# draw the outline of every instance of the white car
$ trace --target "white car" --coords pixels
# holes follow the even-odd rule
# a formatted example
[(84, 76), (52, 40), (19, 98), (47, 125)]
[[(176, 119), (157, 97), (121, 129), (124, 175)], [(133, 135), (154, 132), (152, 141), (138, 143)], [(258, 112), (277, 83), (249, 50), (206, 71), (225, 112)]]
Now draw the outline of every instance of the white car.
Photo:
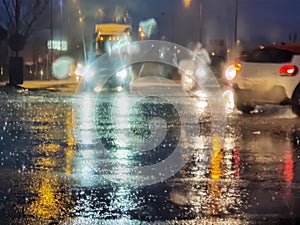
[(300, 65), (300, 44), (279, 44), (281, 45), (260, 46), (260, 47), (241, 54), (239, 61), (228, 66), (225, 71), (225, 77), (232, 87), (234, 91), (235, 99), (235, 105), (237, 109), (245, 113), (249, 113), (258, 105), (274, 104), (279, 105), (289, 104), (292, 106), (292, 110), (296, 115), (300, 115), (300, 75), (299, 71)]

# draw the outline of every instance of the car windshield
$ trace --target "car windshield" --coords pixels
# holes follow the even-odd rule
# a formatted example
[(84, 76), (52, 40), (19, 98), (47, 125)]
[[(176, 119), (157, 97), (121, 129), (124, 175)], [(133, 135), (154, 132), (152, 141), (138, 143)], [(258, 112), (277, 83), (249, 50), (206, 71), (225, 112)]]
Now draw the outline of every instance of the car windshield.
[[(273, 49), (274, 45), (293, 45), (300, 54), (300, 0), (68, 0), (0, 0), (0, 225), (203, 225), (300, 224), (300, 123), (294, 112), (300, 115), (300, 80), (298, 59), (288, 50)], [(265, 74), (278, 65), (259, 65), (252, 63), (238, 63), (242, 51), (244, 61), (262, 63), (283, 63), (275, 75), (261, 76), (259, 69), (263, 68)], [(259, 94), (264, 97), (257, 103), (280, 101), (280, 107), (254, 105)], [(258, 50), (260, 45), (272, 47)], [(262, 86), (268, 88), (265, 92), (258, 89)], [(284, 89), (298, 87), (297, 91)]]

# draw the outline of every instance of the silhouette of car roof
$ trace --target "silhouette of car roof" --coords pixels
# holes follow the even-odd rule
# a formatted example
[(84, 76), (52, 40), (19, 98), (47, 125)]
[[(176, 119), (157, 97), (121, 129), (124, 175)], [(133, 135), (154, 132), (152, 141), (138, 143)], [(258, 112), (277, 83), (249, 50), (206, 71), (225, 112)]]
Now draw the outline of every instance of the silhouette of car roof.
[(270, 49), (274, 49), (287, 50), (295, 54), (300, 54), (300, 43), (290, 43), (286, 44), (278, 44), (262, 46), (259, 48)]

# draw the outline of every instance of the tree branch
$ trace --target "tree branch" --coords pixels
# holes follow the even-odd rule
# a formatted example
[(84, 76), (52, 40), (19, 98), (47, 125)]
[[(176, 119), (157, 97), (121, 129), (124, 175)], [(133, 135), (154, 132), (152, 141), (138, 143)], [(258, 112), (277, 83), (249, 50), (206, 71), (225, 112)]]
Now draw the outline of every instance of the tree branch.
[(24, 37), (27, 39), (31, 34), (32, 28), (38, 16), (40, 16), (45, 9), (48, 4), (50, 0), (44, 0), (42, 6), (40, 7), (41, 0), (37, 0), (33, 6), (32, 9), (33, 13), (32, 16), (27, 25), (27, 27), (24, 32)]
[(3, 4), (4, 4), (7, 15), (9, 19), (8, 23), (15, 26), (14, 21), (13, 23), (13, 19), (14, 15), (10, 12), (10, 3), (12, 3), (12, 1), (10, 0), (7, 2), (7, 0), (2, 0)]

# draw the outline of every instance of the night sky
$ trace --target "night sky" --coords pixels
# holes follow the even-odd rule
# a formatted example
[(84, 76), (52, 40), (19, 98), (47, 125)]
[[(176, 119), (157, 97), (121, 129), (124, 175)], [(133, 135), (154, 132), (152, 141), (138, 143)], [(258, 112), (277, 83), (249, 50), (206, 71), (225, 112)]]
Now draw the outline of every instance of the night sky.
[[(205, 45), (211, 40), (224, 40), (230, 46), (234, 39), (235, 4), (236, 0), (190, 0), (190, 6), (185, 8), (183, 4), (184, 0), (63, 0), (63, 27), (65, 32), (78, 34), (78, 17), (77, 10), (80, 9), (82, 14), (85, 18), (85, 32), (87, 37), (93, 30), (95, 23), (112, 20), (116, 6), (126, 8), (132, 20), (133, 26), (136, 30), (139, 21), (154, 18), (158, 22), (159, 26), (158, 32), (154, 38), (165, 36), (167, 40), (183, 44), (200, 39), (200, 2), (202, 2), (203, 13), (202, 22), (202, 41)], [(290, 37), (300, 41), (300, 0), (238, 0), (238, 12), (237, 35), (238, 40), (246, 44), (256, 44), (276, 42), (288, 42)], [(55, 12), (55, 29), (60, 22), (59, 12), (60, 8), (59, 3), (61, 0), (53, 0)], [(43, 21), (45, 29), (49, 29), (49, 13), (45, 12)], [(101, 8), (104, 14), (101, 18), (96, 10)], [(3, 13), (0, 13), (0, 24), (4, 23)], [(0, 8), (1, 12), (4, 10)]]
[[(238, 15), (237, 38), (246, 43), (277, 42), (288, 42), (291, 35), (298, 40), (300, 39), (300, 0), (238, 0)], [(172, 41), (183, 43), (191, 39), (195, 39), (199, 38), (199, 23), (200, 19), (199, 12), (200, 0), (191, 0), (190, 7), (184, 9), (183, 0), (121, 0), (99, 1), (88, 0), (88, 1), (79, 0), (83, 11), (88, 14), (92, 14), (95, 8), (100, 7), (111, 16), (116, 6), (124, 6), (128, 11), (135, 26), (141, 20), (149, 18), (155, 18), (161, 26), (160, 30), (166, 34)], [(211, 39), (224, 39), (232, 43), (234, 36), (234, 28), (235, 0), (202, 0), (203, 13), (202, 22), (203, 26), (202, 28), (203, 42), (207, 42)]]

